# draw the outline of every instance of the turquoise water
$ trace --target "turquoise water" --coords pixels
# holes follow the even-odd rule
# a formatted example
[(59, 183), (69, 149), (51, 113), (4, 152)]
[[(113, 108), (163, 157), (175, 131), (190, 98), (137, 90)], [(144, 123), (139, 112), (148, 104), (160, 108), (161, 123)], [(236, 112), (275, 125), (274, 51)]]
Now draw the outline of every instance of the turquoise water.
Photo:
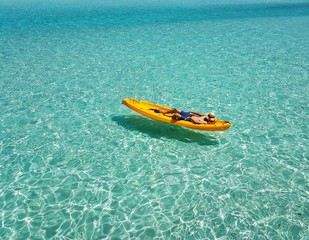
[[(308, 126), (309, 104), (308, 98), (309, 42), (309, 2), (277, 1), (260, 4), (249, 4), (238, 1), (228, 5), (221, 1), (220, 5), (178, 2), (150, 4), (131, 3), (103, 4), (98, 1), (90, 4), (74, 3), (21, 4), (5, 2), (0, 3), (0, 122), (1, 126), (0, 153), (0, 239), (309, 239), (309, 130)], [(232, 121), (232, 128), (225, 132), (199, 132), (154, 121), (141, 116), (122, 105), (121, 100), (128, 96), (182, 109), (204, 112), (214, 111), (219, 118)]]

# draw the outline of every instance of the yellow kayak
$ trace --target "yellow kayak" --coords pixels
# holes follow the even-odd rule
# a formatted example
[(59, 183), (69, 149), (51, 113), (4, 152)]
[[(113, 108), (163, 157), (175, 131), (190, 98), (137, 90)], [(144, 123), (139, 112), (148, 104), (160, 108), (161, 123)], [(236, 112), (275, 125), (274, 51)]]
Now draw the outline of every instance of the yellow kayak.
[(122, 103), (131, 109), (147, 117), (160, 121), (181, 126), (193, 129), (208, 131), (223, 131), (228, 129), (231, 127), (231, 123), (227, 121), (216, 119), (215, 122), (211, 123), (203, 124), (196, 124), (189, 121), (183, 120), (177, 120), (172, 118), (172, 114), (168, 114), (164, 115), (156, 110), (169, 110), (173, 108), (171, 108), (148, 102), (141, 100), (134, 99), (130, 98), (122, 99)]

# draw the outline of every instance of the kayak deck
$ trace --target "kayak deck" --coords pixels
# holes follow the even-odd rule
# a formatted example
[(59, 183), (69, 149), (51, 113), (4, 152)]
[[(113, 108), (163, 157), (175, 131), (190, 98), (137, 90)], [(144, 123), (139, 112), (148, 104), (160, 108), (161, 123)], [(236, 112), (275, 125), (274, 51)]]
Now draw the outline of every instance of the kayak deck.
[(217, 120), (213, 123), (201, 124), (196, 124), (189, 121), (183, 120), (177, 120), (172, 118), (172, 114), (168, 114), (164, 115), (161, 113), (154, 110), (171, 110), (172, 108), (149, 102), (141, 100), (139, 100), (131, 98), (127, 98), (122, 100), (122, 103), (132, 110), (137, 112), (145, 116), (159, 121), (189, 128), (198, 130), (211, 131), (223, 131), (228, 129), (231, 127), (231, 123), (227, 121), (216, 119)]

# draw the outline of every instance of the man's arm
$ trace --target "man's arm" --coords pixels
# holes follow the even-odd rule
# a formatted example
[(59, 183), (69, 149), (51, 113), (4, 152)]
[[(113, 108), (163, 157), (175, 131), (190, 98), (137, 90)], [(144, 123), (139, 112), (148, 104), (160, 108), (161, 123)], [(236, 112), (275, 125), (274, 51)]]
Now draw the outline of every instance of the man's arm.
[(197, 116), (202, 116), (204, 115), (197, 112), (189, 111), (190, 114)]

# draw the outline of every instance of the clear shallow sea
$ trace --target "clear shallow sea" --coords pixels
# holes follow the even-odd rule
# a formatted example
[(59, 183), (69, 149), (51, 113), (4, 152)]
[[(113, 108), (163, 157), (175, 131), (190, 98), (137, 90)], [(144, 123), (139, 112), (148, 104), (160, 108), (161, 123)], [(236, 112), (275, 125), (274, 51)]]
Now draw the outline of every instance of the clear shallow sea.
[[(309, 102), (308, 97), (309, 41), (309, 2), (298, 3), (274, 1), (269, 4), (241, 4), (240, 0), (231, 5), (191, 4), (178, 4), (174, 1), (170, 4), (126, 4), (114, 6), (97, 2), (90, 4), (63, 3), (29, 4), (0, 3), (0, 239), (309, 239)], [(182, 109), (204, 112), (215, 111), (218, 117), (233, 122), (232, 128), (225, 132), (199, 132), (154, 121), (138, 115), (121, 104), (121, 100), (128, 96)]]

